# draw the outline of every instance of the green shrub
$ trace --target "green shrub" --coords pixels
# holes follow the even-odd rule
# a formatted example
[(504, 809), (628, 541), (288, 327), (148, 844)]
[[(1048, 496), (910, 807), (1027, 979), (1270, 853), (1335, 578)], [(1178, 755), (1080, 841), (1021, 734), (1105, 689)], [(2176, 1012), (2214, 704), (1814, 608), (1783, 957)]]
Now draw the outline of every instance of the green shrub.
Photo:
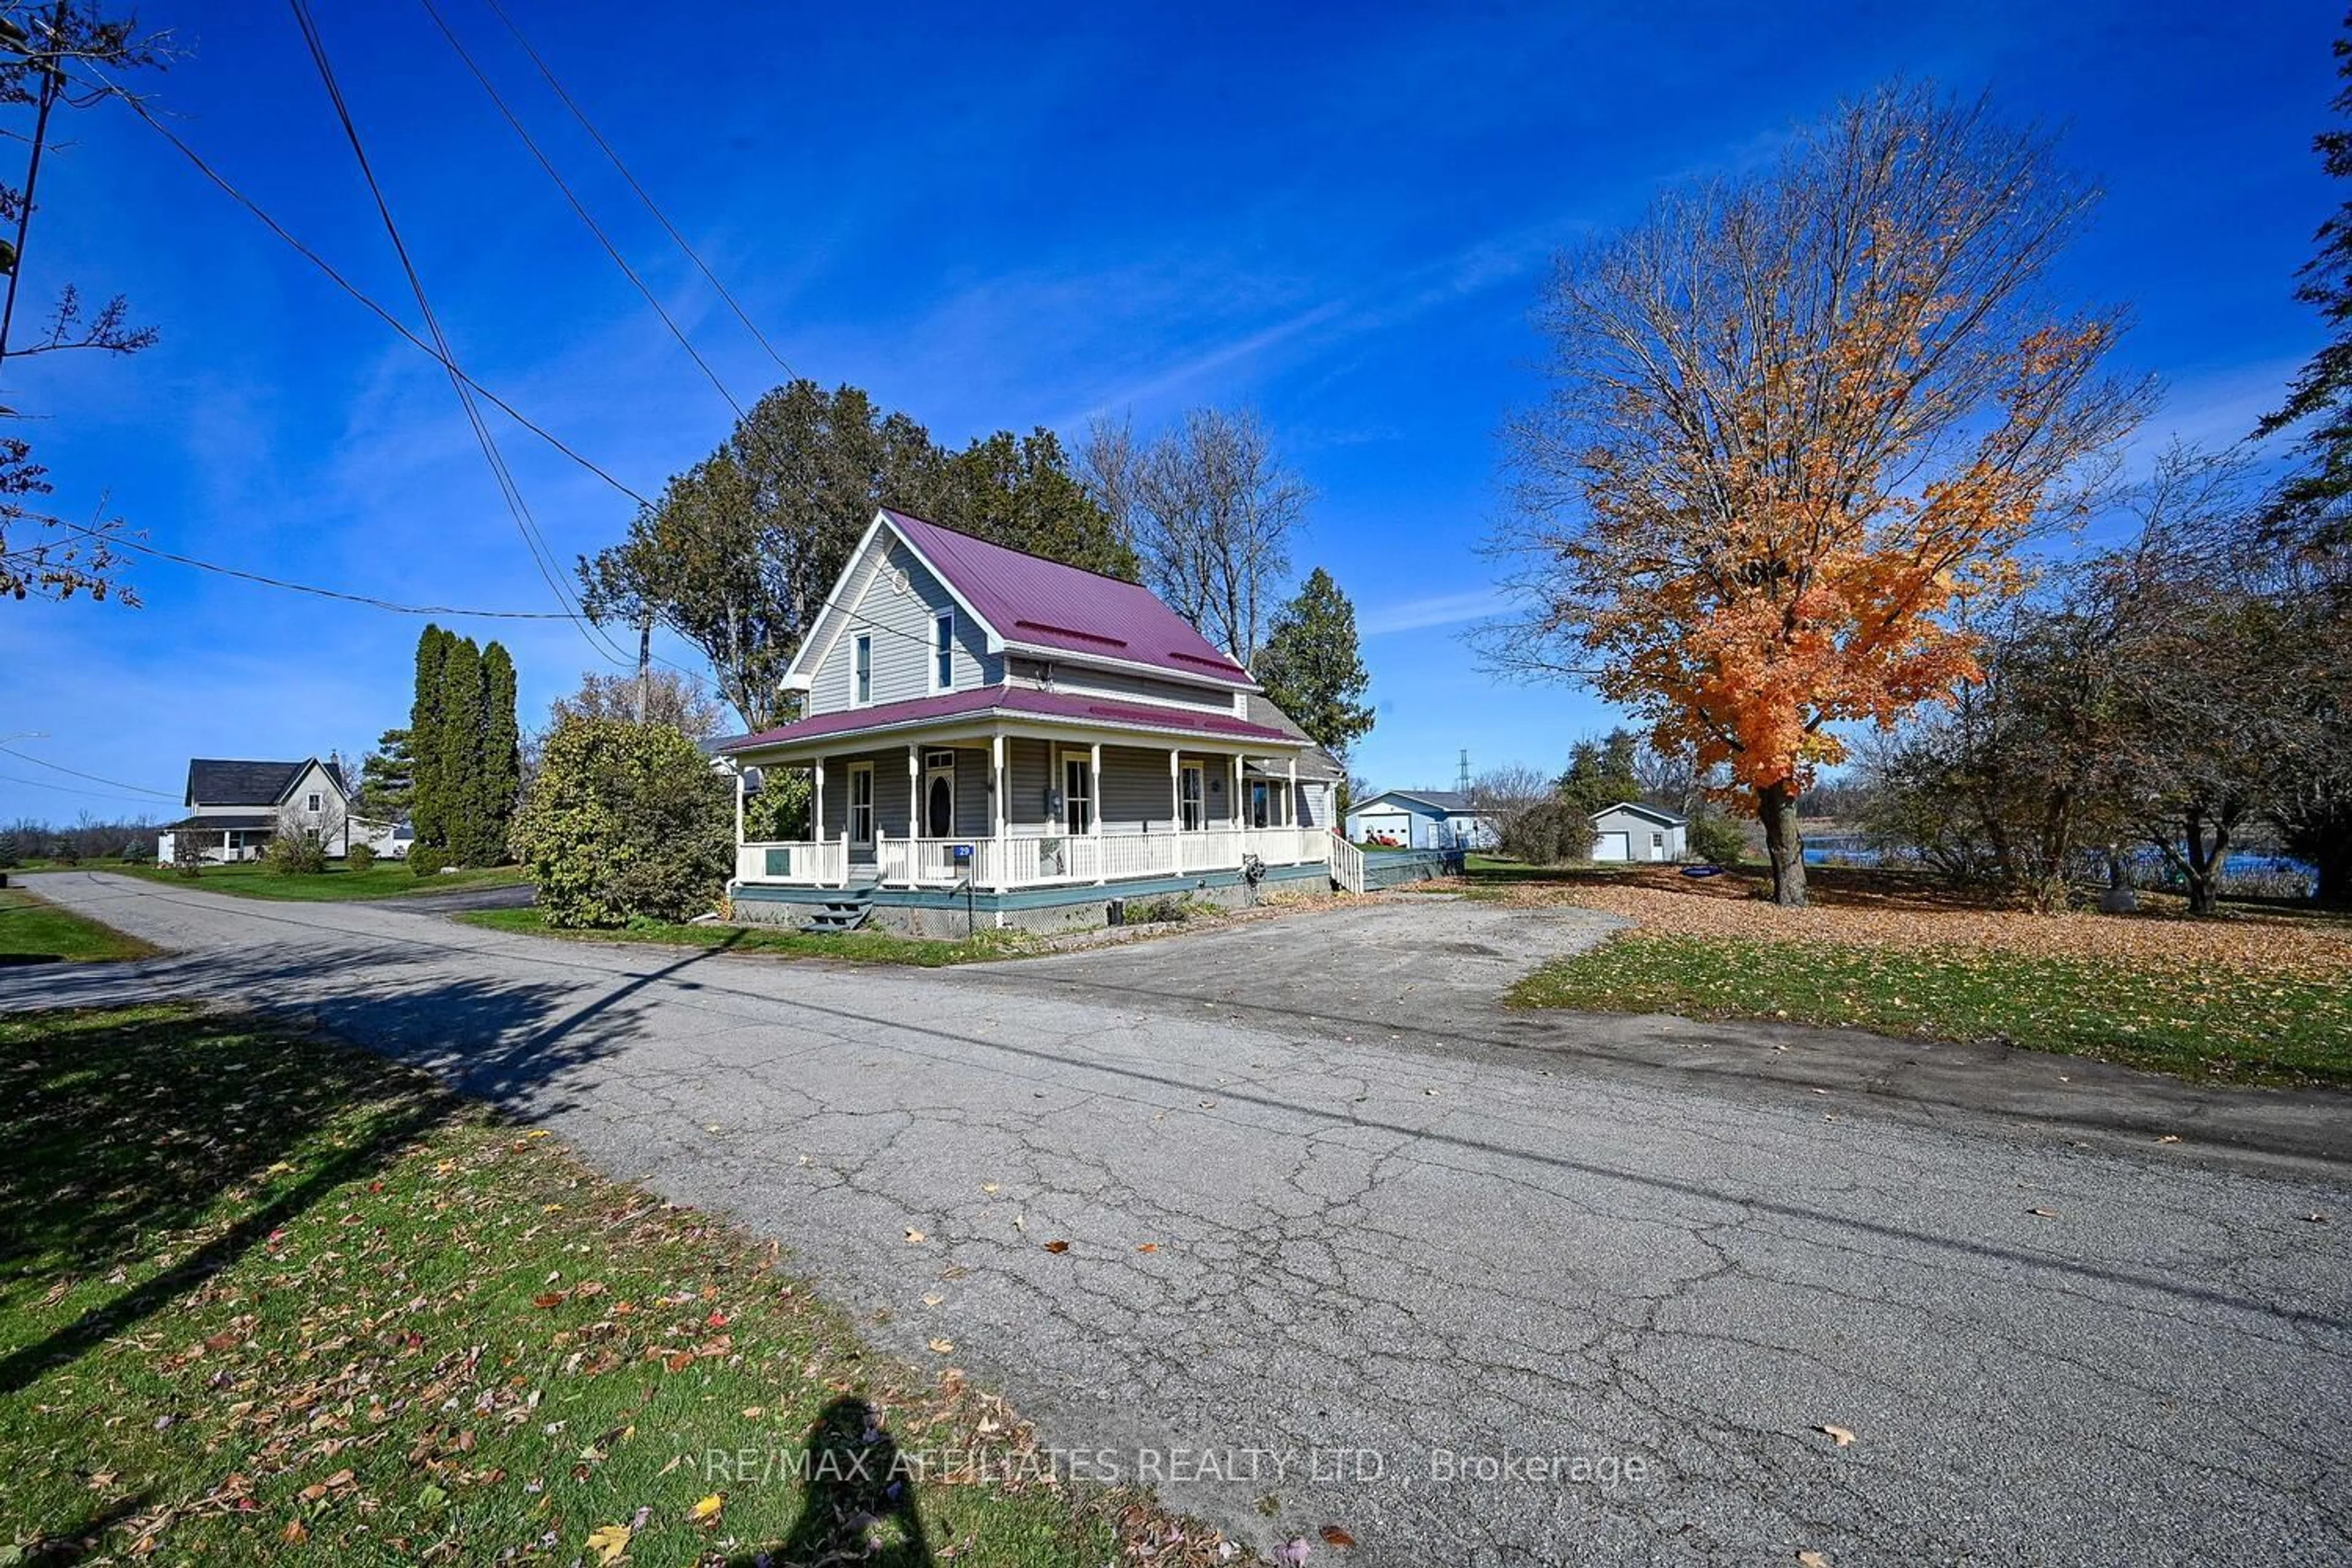
[(327, 847), (320, 838), (307, 832), (281, 830), (273, 836), (264, 853), (265, 863), (272, 873), (281, 875), (321, 875), (328, 869)]
[(13, 830), (0, 830), (0, 869), (13, 868), (20, 863), (21, 850), (19, 838)]
[(1550, 865), (1565, 860), (1590, 859), (1596, 837), (1586, 810), (1578, 803), (1556, 798), (1540, 802), (1506, 816), (1502, 827), (1501, 853), (1509, 858), (1535, 865)]
[(421, 877), (437, 876), (448, 863), (446, 853), (442, 848), (419, 844), (413, 847), (406, 861), (414, 876)]
[(365, 873), (371, 869), (376, 856), (372, 847), (364, 843), (352, 843), (344, 855), (346, 868), (352, 873)]
[(679, 922), (715, 907), (732, 866), (732, 782), (714, 772), (695, 743), (672, 727), (567, 716), (547, 740), (538, 777), (517, 816), (512, 839), (519, 860), (532, 874), (545, 921), (551, 926), (615, 928), (639, 918)]
[(1747, 852), (1747, 837), (1738, 823), (1719, 812), (1706, 812), (1694, 818), (1688, 826), (1686, 842), (1689, 854), (1699, 861), (1720, 865), (1737, 865)]

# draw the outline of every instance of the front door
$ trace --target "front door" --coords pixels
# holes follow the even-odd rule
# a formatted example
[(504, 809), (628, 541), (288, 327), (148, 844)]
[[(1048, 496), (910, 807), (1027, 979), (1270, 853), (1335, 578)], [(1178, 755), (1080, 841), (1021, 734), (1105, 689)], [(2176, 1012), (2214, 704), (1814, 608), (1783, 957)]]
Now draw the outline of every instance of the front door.
[(954, 794), (952, 772), (934, 772), (929, 774), (927, 789), (924, 835), (935, 839), (948, 838), (954, 834)]
[(1265, 828), (1272, 826), (1272, 786), (1268, 780), (1251, 780), (1248, 786), (1249, 792), (1248, 826), (1256, 828)]

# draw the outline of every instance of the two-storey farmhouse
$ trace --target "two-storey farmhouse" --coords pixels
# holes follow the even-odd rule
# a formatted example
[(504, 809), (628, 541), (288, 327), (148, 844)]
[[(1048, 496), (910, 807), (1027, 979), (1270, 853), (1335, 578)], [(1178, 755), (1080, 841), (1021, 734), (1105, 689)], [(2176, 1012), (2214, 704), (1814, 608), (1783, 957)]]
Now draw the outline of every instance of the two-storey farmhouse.
[(886, 509), (859, 542), (783, 680), (803, 694), (803, 717), (721, 748), (740, 770), (808, 769), (813, 798), (811, 836), (795, 844), (741, 841), (730, 894), (738, 919), (803, 922), (830, 906), (900, 929), (947, 933), (965, 925), (1042, 927), (1104, 922), (1114, 901), (1185, 892), (1238, 900), (1271, 885), (1330, 886), (1336, 769), (1261, 693), (1247, 673), (1141, 586), (1013, 551)]
[(331, 854), (344, 854), (353, 840), (372, 842), (381, 829), (351, 820), (349, 789), (337, 762), (312, 757), (299, 762), (194, 758), (189, 763), (184, 805), (190, 815), (158, 835), (158, 859), (173, 860), (179, 835), (193, 836), (203, 858), (218, 862), (257, 858), (280, 831), (296, 830), (326, 840)]

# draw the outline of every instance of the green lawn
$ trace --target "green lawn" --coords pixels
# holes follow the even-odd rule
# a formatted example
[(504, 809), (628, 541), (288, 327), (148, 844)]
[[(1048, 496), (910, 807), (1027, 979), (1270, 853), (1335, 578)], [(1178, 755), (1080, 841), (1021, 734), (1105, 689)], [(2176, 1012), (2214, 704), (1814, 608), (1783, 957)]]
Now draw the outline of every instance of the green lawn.
[(299, 901), (357, 900), (523, 883), (530, 879), (528, 872), (514, 867), (470, 869), (421, 877), (412, 872), (404, 861), (381, 859), (364, 872), (353, 872), (335, 861), (322, 874), (309, 876), (280, 875), (257, 861), (206, 866), (193, 883), (172, 868), (92, 863), (84, 868), (123, 871), (158, 881), (243, 897)]
[(1509, 998), (1517, 1005), (1844, 1024), (1880, 1033), (1968, 1040), (2000, 1038), (2021, 1047), (2080, 1055), (2202, 1081), (2352, 1084), (2352, 986), (2207, 965), (2163, 964), (2000, 952), (1958, 946), (1870, 946), (1640, 933), (1622, 933), (1589, 953), (1545, 965), (1517, 986)]
[(146, 956), (156, 949), (111, 928), (54, 906), (26, 889), (13, 887), (0, 889), (0, 966), (52, 962), (109, 961)]
[[(562, 1563), (856, 1562), (869, 1533), (888, 1550), (881, 1561), (1096, 1565), (1119, 1557), (1118, 1527), (1167, 1522), (1134, 1497), (1044, 1484), (1019, 1475), (1028, 1432), (948, 1364), (914, 1368), (862, 1346), (851, 1323), (782, 1268), (777, 1252), (708, 1217), (593, 1174), (545, 1135), (500, 1123), (388, 1061), (237, 1016), (149, 1007), (0, 1017), (0, 1561), (267, 1562), (306, 1541), (316, 1562)], [(989, 1457), (992, 1479), (919, 1477), (901, 1504), (872, 1487), (824, 1479), (845, 1449), (885, 1455), (964, 1451)], [(886, 1436), (867, 1436), (866, 1410), (881, 1413)]]
[(688, 946), (738, 952), (824, 958), (932, 967), (1015, 956), (1039, 948), (1039, 939), (1018, 931), (985, 930), (968, 939), (954, 942), (907, 937), (876, 930), (842, 933), (805, 933), (788, 928), (762, 928), (726, 925), (652, 924), (612, 930), (571, 930), (548, 926), (541, 910), (530, 908), (466, 912), (456, 917), (460, 921), (490, 930), (565, 940)]

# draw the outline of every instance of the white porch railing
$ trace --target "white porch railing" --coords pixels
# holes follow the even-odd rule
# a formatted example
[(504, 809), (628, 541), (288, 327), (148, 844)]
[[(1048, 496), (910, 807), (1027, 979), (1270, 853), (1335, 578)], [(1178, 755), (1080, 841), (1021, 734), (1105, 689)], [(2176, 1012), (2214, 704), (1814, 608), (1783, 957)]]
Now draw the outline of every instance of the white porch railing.
[(1315, 827), (1213, 828), (1185, 832), (1088, 835), (1024, 833), (1004, 838), (903, 838), (877, 833), (869, 861), (843, 837), (825, 841), (741, 844), (737, 847), (736, 880), (747, 884), (836, 887), (871, 874), (885, 886), (959, 887), (968, 879), (978, 889), (1105, 883), (1240, 869), (1248, 856), (1269, 867), (1325, 863), (1349, 846), (1339, 844), (1328, 830)]
[(743, 883), (817, 886), (839, 886), (847, 880), (848, 849), (845, 838), (828, 841), (739, 843), (736, 853), (736, 881)]
[(1339, 887), (1351, 893), (1361, 894), (1366, 891), (1366, 872), (1364, 853), (1356, 845), (1335, 834), (1330, 836), (1328, 850), (1332, 879)]

